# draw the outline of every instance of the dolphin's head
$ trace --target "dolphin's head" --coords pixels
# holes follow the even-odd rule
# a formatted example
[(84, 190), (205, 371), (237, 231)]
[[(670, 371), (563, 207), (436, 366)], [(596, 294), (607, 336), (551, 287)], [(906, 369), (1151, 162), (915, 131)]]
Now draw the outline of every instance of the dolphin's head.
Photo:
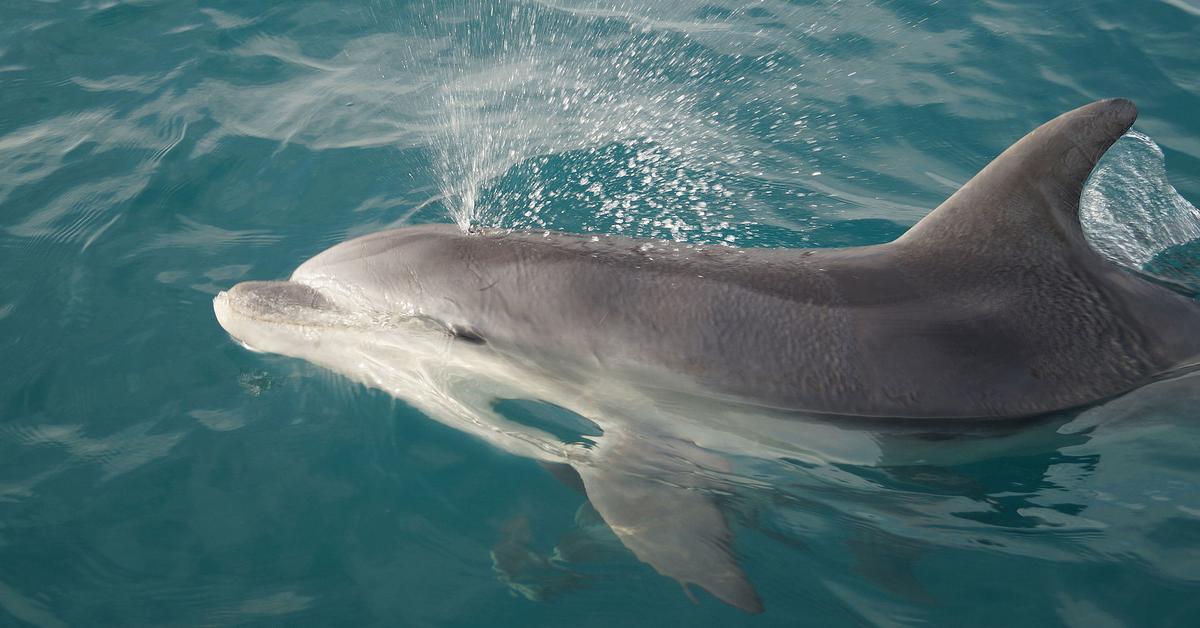
[(321, 253), (300, 265), (288, 280), (242, 282), (214, 298), (214, 308), (219, 324), (243, 345), (255, 350), (297, 356), (297, 349), (318, 342), (331, 331), (385, 331), (413, 320), (470, 340), (472, 334), (461, 313), (462, 299), (449, 299), (448, 287), (472, 280), (468, 267), (452, 249), (466, 236), (448, 224), (378, 233), (344, 242)]

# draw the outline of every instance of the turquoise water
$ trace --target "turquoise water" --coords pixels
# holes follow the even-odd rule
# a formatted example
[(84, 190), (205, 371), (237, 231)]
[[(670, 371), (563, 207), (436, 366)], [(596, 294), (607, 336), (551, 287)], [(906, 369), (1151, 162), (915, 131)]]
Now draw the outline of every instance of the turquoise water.
[(1200, 614), (1200, 378), (1162, 383), (1088, 410), (999, 431), (946, 435), (861, 426), (856, 459), (740, 460), (722, 498), (742, 564), (767, 609), (750, 617), (695, 589), (697, 603), (622, 547), (576, 492), (538, 466), (426, 418), (406, 404), (296, 360), (247, 352), (229, 339), (212, 318), (212, 295), (240, 280), (285, 277), (300, 261), (348, 237), (396, 225), (435, 221), (612, 233), (753, 246), (848, 246), (888, 241), (901, 233), (1013, 141), (1044, 120), (1093, 99), (1117, 95), (1136, 99), (1142, 116), (1091, 181), (1084, 215), (1096, 247), (1119, 261), (1195, 291), (1200, 186), (1200, 4), (1193, 0), (1066, 3), (603, 1), (319, 2), (12, 2), (0, 11), (0, 625), (816, 625), (1193, 625)]

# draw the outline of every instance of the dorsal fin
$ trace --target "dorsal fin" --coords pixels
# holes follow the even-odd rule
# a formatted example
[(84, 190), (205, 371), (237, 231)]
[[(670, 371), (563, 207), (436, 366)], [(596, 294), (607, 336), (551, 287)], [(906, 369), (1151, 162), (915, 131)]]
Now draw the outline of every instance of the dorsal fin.
[[(1111, 99), (1095, 102), (1066, 113), (1042, 125), (1008, 148), (949, 198), (895, 242), (904, 246), (922, 248), (927, 245), (944, 251), (946, 247), (965, 247), (979, 253), (991, 251), (1012, 253), (1014, 246), (1053, 239), (1066, 242), (1070, 249), (1088, 248), (1079, 223), (1079, 200), (1085, 182), (1098, 161), (1108, 148), (1130, 128), (1137, 116), (1136, 106), (1128, 99)], [(1023, 247), (1022, 253), (1029, 253), (1029, 247)]]

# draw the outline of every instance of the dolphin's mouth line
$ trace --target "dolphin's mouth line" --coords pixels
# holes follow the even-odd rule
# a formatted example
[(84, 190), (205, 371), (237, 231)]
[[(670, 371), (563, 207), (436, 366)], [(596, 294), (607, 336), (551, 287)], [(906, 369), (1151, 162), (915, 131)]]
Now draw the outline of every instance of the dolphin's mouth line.
[[(293, 282), (248, 282), (218, 293), (214, 299), (218, 321), (233, 340), (249, 350), (259, 353), (265, 353), (237, 334), (222, 313), (222, 308), (231, 315), (254, 324), (303, 332), (307, 330), (376, 330), (398, 329), (404, 326), (422, 325), (432, 331), (472, 345), (487, 345), (488, 341), (477, 328), (466, 324), (456, 324), (417, 312), (400, 314), (366, 310), (356, 313), (339, 307), (313, 287)], [(252, 293), (254, 287), (274, 283), (287, 283), (303, 287), (299, 291), (307, 300), (295, 300), (279, 303)]]

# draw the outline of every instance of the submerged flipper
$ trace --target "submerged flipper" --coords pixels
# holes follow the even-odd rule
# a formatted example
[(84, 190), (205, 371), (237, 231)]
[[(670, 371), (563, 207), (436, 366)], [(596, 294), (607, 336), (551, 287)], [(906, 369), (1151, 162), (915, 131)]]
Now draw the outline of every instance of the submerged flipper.
[[(932, 247), (929, 252), (944, 256), (949, 247), (961, 247), (978, 255), (1036, 255), (1042, 251), (1066, 249), (1089, 252), (1079, 221), (1079, 201), (1084, 184), (1097, 163), (1110, 146), (1130, 128), (1137, 116), (1137, 109), (1131, 101), (1123, 98), (1095, 102), (1066, 113), (1044, 124), (1007, 149), (954, 194), (900, 238), (896, 243), (921, 248)], [(1068, 246), (1036, 246), (1049, 240), (1056, 240)]]
[(724, 515), (702, 485), (701, 469), (663, 468), (656, 461), (673, 460), (672, 468), (688, 461), (669, 455), (677, 452), (651, 451), (656, 467), (647, 467), (641, 446), (624, 445), (606, 452), (601, 463), (576, 466), (592, 505), (626, 547), (661, 574), (676, 579), (683, 585), (696, 584), (723, 601), (747, 612), (757, 613), (763, 610), (760, 598), (739, 566), (732, 547), (732, 535)]

